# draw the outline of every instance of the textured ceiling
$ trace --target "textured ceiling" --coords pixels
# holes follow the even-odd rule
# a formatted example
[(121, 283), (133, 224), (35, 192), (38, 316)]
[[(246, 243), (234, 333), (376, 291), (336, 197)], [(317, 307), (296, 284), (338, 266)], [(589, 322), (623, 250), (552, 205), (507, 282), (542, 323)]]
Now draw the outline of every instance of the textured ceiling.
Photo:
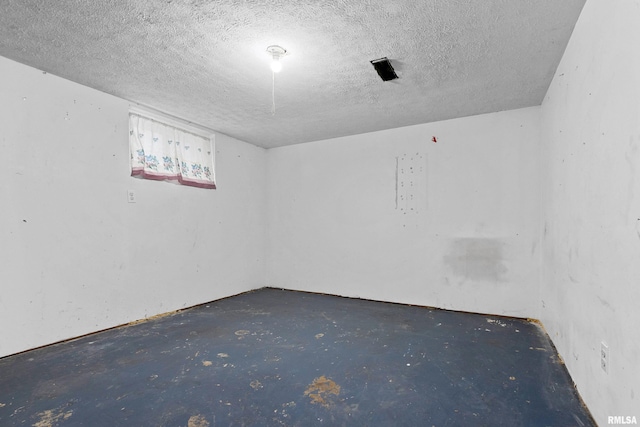
[[(304, 0), (300, 1), (274, 0), (104, 0), (1, 0), (0, 5), (0, 55), (99, 90), (169, 113), (262, 147), (274, 147), (427, 122), (536, 105), (541, 103), (585, 0)], [(276, 113), (272, 115), (272, 76), (265, 51), (270, 44), (279, 44), (290, 52), (283, 60), (283, 69), (275, 78)], [(400, 78), (384, 83), (368, 61), (388, 56)]]

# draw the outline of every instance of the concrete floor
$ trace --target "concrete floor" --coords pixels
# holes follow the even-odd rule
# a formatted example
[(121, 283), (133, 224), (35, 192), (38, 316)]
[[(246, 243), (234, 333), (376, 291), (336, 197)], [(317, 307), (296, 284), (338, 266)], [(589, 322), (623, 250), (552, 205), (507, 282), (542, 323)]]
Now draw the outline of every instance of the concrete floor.
[(583, 406), (567, 372), (548, 337), (539, 326), (526, 320), (473, 314), (273, 289), (262, 289), (151, 320), (0, 359), (0, 426), (67, 426), (312, 426), (596, 426), (587, 409)]

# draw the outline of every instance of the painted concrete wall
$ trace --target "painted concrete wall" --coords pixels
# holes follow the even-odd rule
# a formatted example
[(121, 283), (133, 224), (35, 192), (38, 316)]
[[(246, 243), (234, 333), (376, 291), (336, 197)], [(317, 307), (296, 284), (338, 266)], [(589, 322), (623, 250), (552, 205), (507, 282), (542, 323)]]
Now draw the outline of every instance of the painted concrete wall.
[[(620, 415), (640, 417), (640, 233), (640, 56), (637, 51), (640, 40), (640, 0), (588, 0), (542, 106), (543, 179), (544, 220), (542, 228), (544, 257), (540, 307), (540, 317), (555, 343), (587, 404), (601, 425), (607, 425), (608, 416)], [(601, 341), (608, 345), (610, 354), (609, 373), (603, 372), (600, 366)]]
[(462, 310), (531, 317), (538, 297), (539, 250), (538, 246), (539, 214), (539, 111), (537, 107), (401, 128), (267, 150), (268, 198), (268, 231), (267, 284), (279, 287)]
[[(0, 356), (5, 355), (157, 314), (208, 301), (263, 286), (265, 237), (265, 151), (222, 135), (217, 136), (217, 166), (218, 190), (205, 190), (131, 178), (128, 163), (128, 102), (5, 59), (0, 58), (0, 195)], [(127, 189), (136, 190), (138, 199), (136, 204), (127, 204)]]

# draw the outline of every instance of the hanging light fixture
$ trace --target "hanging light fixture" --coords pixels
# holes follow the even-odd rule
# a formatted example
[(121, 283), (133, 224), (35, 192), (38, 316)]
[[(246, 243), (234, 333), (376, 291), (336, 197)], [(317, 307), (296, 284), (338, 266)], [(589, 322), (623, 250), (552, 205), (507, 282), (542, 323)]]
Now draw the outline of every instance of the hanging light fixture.
[(272, 109), (271, 111), (272, 115), (275, 115), (276, 108), (275, 99), (275, 74), (282, 70), (282, 64), (280, 60), (283, 57), (287, 54), (287, 50), (282, 47), (277, 45), (272, 45), (267, 47), (266, 51), (272, 58), (271, 62), (270, 67), (272, 71)]
[(272, 60), (270, 65), (271, 69), (274, 73), (278, 73), (282, 68), (282, 64), (280, 60), (282, 57), (286, 55), (287, 51), (283, 47), (276, 45), (272, 45), (267, 48), (267, 53), (272, 56)]

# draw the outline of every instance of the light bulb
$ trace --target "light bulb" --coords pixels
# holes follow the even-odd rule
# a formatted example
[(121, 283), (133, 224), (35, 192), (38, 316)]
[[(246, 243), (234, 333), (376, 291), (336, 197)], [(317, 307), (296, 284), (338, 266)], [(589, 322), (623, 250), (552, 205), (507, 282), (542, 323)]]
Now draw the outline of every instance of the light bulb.
[(277, 73), (281, 71), (282, 67), (282, 63), (280, 62), (278, 57), (274, 56), (272, 61), (270, 65), (271, 69), (274, 73)]
[(279, 59), (288, 54), (286, 50), (280, 46), (276, 45), (272, 45), (267, 48), (267, 52), (271, 57), (270, 69), (275, 73), (277, 73), (282, 70), (282, 65)]

